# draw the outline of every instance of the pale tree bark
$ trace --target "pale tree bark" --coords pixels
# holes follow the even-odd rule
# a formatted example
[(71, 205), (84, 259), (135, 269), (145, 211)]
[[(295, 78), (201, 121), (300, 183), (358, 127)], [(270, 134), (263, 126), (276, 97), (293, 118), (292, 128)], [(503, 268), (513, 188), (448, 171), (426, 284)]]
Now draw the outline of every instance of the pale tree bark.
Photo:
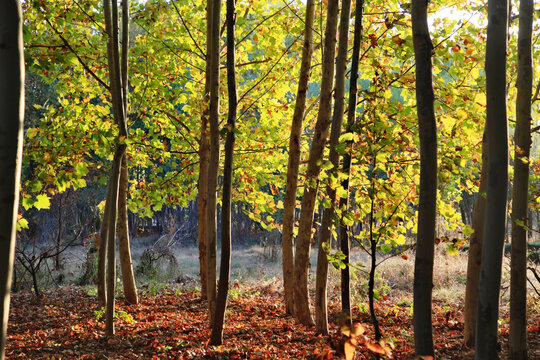
[(336, 34), (339, 10), (339, 0), (329, 0), (328, 4), (326, 28), (324, 42), (324, 53), (322, 69), (322, 78), (319, 111), (309, 155), (304, 194), (302, 199), (298, 233), (295, 258), (295, 276), (296, 282), (294, 286), (294, 297), (295, 318), (302, 324), (310, 325), (314, 324), (310, 309), (308, 287), (309, 261), (312, 233), (313, 219), (319, 184), (319, 177), (324, 150), (327, 140), (329, 128), (331, 122), (332, 96), (334, 73), (334, 62), (336, 50)]
[(209, 125), (210, 129), (210, 154), (208, 171), (207, 194), (207, 217), (206, 221), (207, 241), (207, 261), (206, 265), (207, 285), (208, 314), (210, 328), (213, 325), (217, 294), (216, 281), (217, 226), (217, 181), (219, 168), (220, 150), (219, 127), (219, 79), (220, 73), (219, 69), (220, 39), (221, 0), (212, 0), (211, 34), (210, 41), (209, 58), (211, 62), (210, 67), (209, 79), (210, 83)]
[(128, 177), (128, 173), (127, 156), (124, 156), (122, 161), (121, 168), (119, 188), (118, 209), (118, 239), (120, 258), (124, 297), (129, 304), (138, 304), (138, 297), (134, 274), (130, 247), (129, 228), (127, 202), (128, 194), (128, 186), (129, 182)]
[[(347, 58), (348, 46), (349, 24), (351, 0), (342, 0), (340, 19), (338, 51), (336, 62), (335, 89), (335, 102), (333, 112), (330, 139), (330, 143), (329, 160), (333, 166), (330, 176), (337, 178), (340, 160), (336, 147), (339, 143), (343, 121), (345, 88), (345, 73), (347, 69)], [(327, 252), (323, 244), (327, 245), (327, 249), (330, 247), (332, 235), (332, 220), (334, 216), (336, 201), (336, 190), (331, 186), (330, 181), (326, 187), (326, 193), (331, 206), (323, 210), (319, 240), (319, 244), (316, 274), (316, 285), (315, 320), (317, 332), (327, 335), (328, 331), (327, 294), (328, 265)]]
[(197, 206), (199, 261), (201, 289), (201, 299), (207, 300), (207, 283), (206, 268), (207, 246), (207, 234), (206, 230), (208, 182), (209, 160), (210, 153), (209, 132), (209, 107), (210, 85), (209, 77), (211, 60), (210, 59), (211, 52), (210, 45), (211, 31), (210, 22), (212, 18), (212, 0), (207, 0), (207, 21), (206, 30), (207, 40), (206, 57), (205, 80), (204, 97), (203, 110), (201, 116), (199, 150), (199, 168), (198, 189)]
[(498, 359), (497, 332), (503, 245), (504, 245), (506, 225), (508, 170), (508, 142), (506, 84), (507, 34), (508, 0), (488, 0), (488, 20), (485, 69), (486, 75), (487, 111), (488, 169), (488, 176), (486, 208), (480, 277), (478, 297), (476, 333), (475, 339), (476, 349), (476, 359)]
[(226, 0), (227, 52), (227, 76), (228, 98), (228, 107), (227, 132), (225, 146), (225, 151), (221, 215), (222, 223), (221, 232), (221, 253), (220, 274), (215, 315), (210, 341), (214, 345), (221, 345), (223, 341), (223, 328), (227, 303), (229, 285), (231, 258), (231, 215), (232, 193), (233, 169), (233, 163), (235, 136), (235, 122), (237, 114), (237, 104), (238, 106), (236, 83), (235, 54), (235, 0)]
[[(127, 106), (123, 92), (127, 91), (122, 84), (120, 52), (119, 48), (118, 5), (117, 1), (104, 0), (104, 13), (106, 30), (108, 37), (107, 46), (108, 64), (113, 111), (114, 121), (118, 126), (119, 130), (115, 154), (111, 170), (108, 187), (109, 187), (107, 200), (110, 204), (106, 234), (107, 236), (107, 274), (106, 279), (107, 285), (106, 298), (106, 333), (109, 337), (114, 334), (114, 315), (116, 275), (116, 225), (118, 209), (119, 187), (121, 172), (122, 159), (126, 156), (126, 146), (123, 141), (128, 138), (126, 115), (125, 111)], [(128, 2), (124, 2), (122, 22), (128, 22), (127, 10)]]
[(307, 92), (311, 71), (311, 64), (313, 49), (313, 28), (315, 4), (315, 0), (307, 0), (306, 7), (304, 38), (301, 66), (294, 112), (293, 117), (289, 142), (289, 154), (287, 176), (284, 204), (282, 238), (282, 251), (283, 261), (282, 265), (286, 312), (289, 315), (293, 314), (294, 309), (293, 305), (294, 277), (294, 254), (293, 247), (295, 210), (296, 208), (296, 198), (301, 150), (300, 146), (302, 126), (306, 105)]
[[(356, 2), (355, 15), (353, 47), (351, 58), (351, 72), (350, 79), (349, 100), (347, 114), (347, 121), (346, 132), (349, 133), (353, 131), (353, 126), (356, 122), (356, 108), (358, 88), (358, 71), (360, 56), (360, 47), (362, 36), (363, 0), (360, 0)], [(350, 296), (350, 269), (347, 265), (341, 272), (341, 289), (342, 313), (346, 325), (352, 326), (352, 316)], [(340, 199), (339, 207), (342, 212), (342, 217), (349, 209), (349, 182), (351, 163), (351, 156), (350, 147), (353, 142), (348, 142), (348, 152), (343, 155), (342, 168), (342, 172), (348, 176), (344, 179), (341, 185), (346, 191), (347, 197)], [(345, 256), (344, 263), (349, 264), (350, 247), (349, 230), (342, 220), (340, 226), (340, 248)]]
[(518, 62), (516, 110), (516, 125), (514, 137), (515, 148), (514, 163), (514, 176), (512, 196), (512, 234), (511, 267), (510, 312), (509, 354), (511, 360), (522, 360), (527, 359), (527, 309), (526, 305), (527, 285), (527, 272), (528, 212), (529, 160), (531, 144), (531, 108), (533, 72), (532, 63), (532, 38), (534, 10), (534, 0), (520, 0), (519, 17), (518, 50)]
[(420, 174), (418, 223), (414, 279), (414, 296), (413, 315), (415, 346), (415, 354), (419, 356), (424, 355), (434, 355), (432, 327), (432, 301), (433, 271), (435, 236), (437, 187), (437, 130), (434, 111), (434, 95), (432, 81), (432, 53), (433, 47), (430, 36), (427, 15), (428, 2), (424, 0), (412, 0), (412, 20), (413, 42), (416, 66), (416, 93), (420, 146)]
[(487, 136), (486, 128), (485, 126), (482, 142), (482, 162), (479, 188), (473, 211), (472, 222), (472, 227), (474, 231), (470, 239), (470, 246), (468, 256), (467, 276), (465, 296), (464, 315), (464, 342), (466, 346), (473, 347), (475, 343), (475, 336), (477, 309), (478, 289), (481, 264), (481, 256), (484, 231), (484, 224), (486, 200), (486, 192), (488, 171)]
[(0, 359), (4, 360), (10, 300), (10, 294), (12, 279), (16, 237), (16, 226), (18, 210), (23, 141), (24, 101), (24, 74), (25, 76), (22, 31), (22, 15), (20, 2), (15, 0), (8, 0), (0, 2), (0, 145), (0, 197), (0, 294), (2, 307), (1, 312)]

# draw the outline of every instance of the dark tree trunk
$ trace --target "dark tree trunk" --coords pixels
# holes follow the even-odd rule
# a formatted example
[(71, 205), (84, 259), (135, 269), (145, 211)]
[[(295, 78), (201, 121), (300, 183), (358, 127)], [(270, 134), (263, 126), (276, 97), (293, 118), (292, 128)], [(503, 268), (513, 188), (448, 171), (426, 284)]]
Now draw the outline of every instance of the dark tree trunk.
[(502, 259), (502, 255), (506, 232), (506, 221), (508, 181), (508, 146), (506, 82), (507, 34), (508, 0), (488, 0), (488, 20), (485, 68), (486, 74), (487, 108), (488, 170), (487, 196), (480, 278), (478, 297), (476, 334), (476, 359), (498, 359), (497, 332)]
[(210, 148), (207, 189), (207, 221), (206, 225), (207, 237), (207, 263), (206, 267), (207, 283), (207, 296), (209, 311), (209, 324), (212, 328), (216, 303), (217, 290), (216, 285), (216, 264), (217, 242), (217, 190), (218, 186), (217, 181), (219, 168), (220, 152), (219, 125), (219, 79), (220, 75), (219, 66), (219, 61), (221, 5), (221, 0), (212, 0), (209, 4), (212, 8), (210, 47), (209, 51), (210, 67), (210, 102), (209, 106)]
[[(353, 48), (351, 59), (351, 71), (350, 82), (349, 99), (347, 115), (347, 127), (346, 132), (350, 133), (356, 121), (356, 111), (359, 59), (362, 36), (362, 28), (363, 0), (360, 0), (356, 2)], [(346, 325), (352, 326), (352, 317), (350, 295), (350, 269), (347, 265), (341, 272), (341, 287), (342, 309)], [(349, 211), (349, 181), (351, 162), (351, 158), (350, 147), (353, 142), (349, 142), (348, 152), (343, 156), (342, 171), (348, 177), (342, 182), (341, 186), (347, 191), (347, 198), (341, 198), (339, 206), (343, 214)], [(343, 221), (340, 223), (340, 248), (345, 256), (344, 262), (348, 264), (349, 262), (350, 249), (349, 230)]]
[(227, 10), (226, 18), (227, 26), (227, 73), (228, 95), (228, 109), (227, 132), (225, 147), (225, 152), (221, 220), (222, 224), (221, 231), (221, 255), (220, 274), (214, 322), (211, 335), (210, 343), (214, 345), (221, 345), (223, 341), (223, 327), (225, 315), (229, 285), (231, 254), (231, 214), (232, 192), (233, 162), (235, 135), (235, 122), (237, 114), (237, 100), (235, 58), (235, 0), (227, 0), (226, 4)]
[(432, 63), (431, 59), (433, 47), (429, 32), (427, 17), (427, 8), (428, 2), (424, 0), (412, 0), (412, 19), (413, 41), (416, 65), (416, 93), (420, 146), (420, 173), (418, 226), (414, 278), (414, 298), (413, 315), (416, 355), (434, 355), (432, 327), (432, 298), (434, 253), (436, 218), (437, 178), (437, 131), (434, 112), (434, 95), (432, 83)]
[(529, 162), (531, 143), (531, 106), (533, 73), (532, 64), (532, 38), (534, 10), (534, 0), (521, 0), (519, 11), (518, 62), (516, 114), (514, 173), (512, 208), (512, 235), (511, 268), (510, 313), (510, 335), (509, 339), (510, 359), (515, 360), (522, 360), (527, 359), (527, 313), (526, 309), (527, 277), (528, 208)]

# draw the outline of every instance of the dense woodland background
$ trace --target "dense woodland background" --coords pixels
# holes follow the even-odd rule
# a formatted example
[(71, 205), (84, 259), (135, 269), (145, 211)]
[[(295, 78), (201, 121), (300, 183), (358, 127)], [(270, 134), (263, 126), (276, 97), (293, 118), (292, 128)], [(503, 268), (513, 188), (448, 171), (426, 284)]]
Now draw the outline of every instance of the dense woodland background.
[[(12, 283), (12, 309), (6, 346), (10, 357), (80, 358), (110, 352), (111, 356), (174, 358), (253, 358), (410, 357), (539, 358), (540, 276), (540, 165), (537, 115), (540, 86), (536, 70), (540, 30), (533, 1), (422, 1), (279, 0), (139, 1), (34, 1), (21, 1), (24, 57), (24, 142)], [(90, 303), (67, 333), (28, 351), (23, 314), (29, 311), (44, 322), (56, 307), (75, 312), (68, 301)], [(168, 345), (156, 346), (136, 329), (158, 318), (170, 318), (168, 303), (191, 315), (155, 336)], [(95, 353), (60, 340), (63, 335), (82, 339), (77, 329), (89, 320), (97, 335), (91, 339)], [(259, 335), (269, 330), (273, 351), (266, 343), (245, 345), (250, 336), (226, 334), (246, 326)], [(306, 344), (294, 346), (289, 334), (299, 334)], [(197, 335), (186, 340), (180, 326)], [(50, 341), (69, 352), (57, 353)], [(122, 349), (122, 341), (139, 345)]]

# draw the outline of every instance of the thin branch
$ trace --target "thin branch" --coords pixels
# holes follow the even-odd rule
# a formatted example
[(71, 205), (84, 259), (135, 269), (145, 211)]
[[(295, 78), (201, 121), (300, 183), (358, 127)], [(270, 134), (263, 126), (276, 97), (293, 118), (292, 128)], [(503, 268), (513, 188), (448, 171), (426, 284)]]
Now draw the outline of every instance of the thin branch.
[(89, 72), (94, 79), (109, 91), (110, 91), (110, 87), (103, 80), (97, 76), (83, 60), (78, 54), (64, 37), (61, 32), (57, 30), (47, 17), (44, 18), (47, 23), (51, 28), (60, 38), (68, 49), (69, 49), (71, 53), (75, 55), (80, 64), (82, 65), (85, 70)]
[(193, 42), (196, 48), (199, 50), (200, 54), (197, 55), (203, 60), (207, 59), (206, 58), (206, 55), (204, 51), (200, 48), (198, 44), (194, 38), (179, 10), (174, 0), (172, 1), (171, 2), (176, 12), (181, 20), (181, 21), (189, 36)]
[(168, 183), (178, 176), (179, 174), (188, 168), (199, 163), (198, 160), (197, 162), (193, 162), (186, 165), (179, 170), (175, 171), (175, 173), (168, 179), (159, 184), (160, 187)]
[[(255, 88), (263, 81), (264, 81), (275, 67), (279, 64), (281, 60), (288, 52), (294, 44), (295, 44), (299, 37), (297, 36), (295, 39), (287, 48), (279, 58), (263, 76), (250, 88), (239, 98), (238, 103), (242, 103), (240, 102)], [(246, 112), (244, 111), (241, 115), (242, 115)]]

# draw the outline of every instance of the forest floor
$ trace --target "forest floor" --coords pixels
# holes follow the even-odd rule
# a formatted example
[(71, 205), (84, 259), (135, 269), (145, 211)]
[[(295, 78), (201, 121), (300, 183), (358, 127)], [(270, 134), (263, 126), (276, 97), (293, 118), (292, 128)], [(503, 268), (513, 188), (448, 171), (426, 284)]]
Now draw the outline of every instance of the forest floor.
[[(104, 325), (95, 295), (83, 287), (68, 286), (47, 290), (39, 304), (30, 292), (12, 294), (6, 354), (7, 359), (244, 359), (315, 359), (333, 348), (339, 348), (344, 339), (338, 324), (338, 291), (329, 292), (330, 336), (317, 335), (313, 327), (298, 326), (284, 311), (279, 281), (275, 278), (251, 287), (233, 284), (230, 294), (224, 333), (224, 346), (208, 346), (210, 332), (207, 325), (206, 302), (200, 299), (200, 293), (191, 286), (175, 285), (157, 288), (143, 287), (139, 306), (127, 305), (122, 299), (117, 302), (116, 336), (110, 337), (104, 336)], [(391, 359), (413, 359), (412, 309), (409, 301), (399, 300), (411, 294), (403, 294), (401, 290), (392, 290), (378, 301), (376, 309), (387, 346), (392, 353), (381, 357)], [(473, 359), (472, 351), (463, 346), (463, 302), (434, 299), (434, 337), (437, 359)], [(540, 359), (540, 298), (530, 298), (529, 315), (529, 360)], [(501, 359), (507, 359), (508, 319), (508, 306), (503, 304), (500, 310), (500, 335)], [(373, 331), (367, 309), (354, 307), (354, 317), (367, 331), (359, 340), (373, 342)], [(372, 359), (376, 355), (361, 342), (356, 353), (356, 359)], [(332, 351), (332, 358), (340, 358), (339, 353)]]

